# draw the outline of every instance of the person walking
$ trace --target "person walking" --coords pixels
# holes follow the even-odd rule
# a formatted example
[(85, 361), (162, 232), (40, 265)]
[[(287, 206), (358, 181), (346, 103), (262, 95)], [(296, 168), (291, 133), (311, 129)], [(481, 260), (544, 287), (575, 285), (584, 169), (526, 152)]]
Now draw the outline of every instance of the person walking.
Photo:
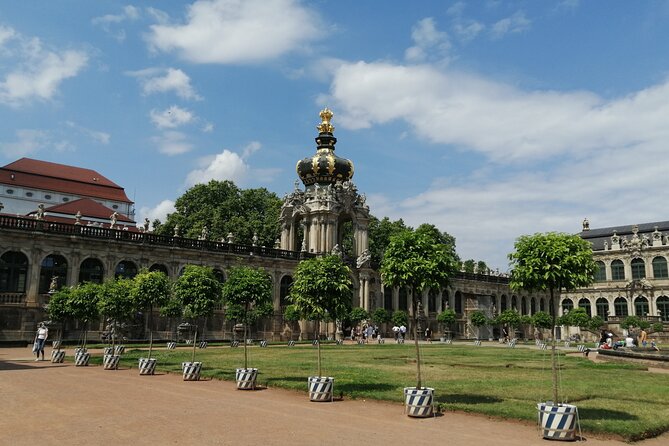
[(43, 322), (40, 322), (36, 333), (34, 342), (33, 351), (36, 356), (35, 361), (39, 361), (40, 352), (43, 361), (44, 359), (44, 347), (46, 340), (48, 336), (48, 330)]

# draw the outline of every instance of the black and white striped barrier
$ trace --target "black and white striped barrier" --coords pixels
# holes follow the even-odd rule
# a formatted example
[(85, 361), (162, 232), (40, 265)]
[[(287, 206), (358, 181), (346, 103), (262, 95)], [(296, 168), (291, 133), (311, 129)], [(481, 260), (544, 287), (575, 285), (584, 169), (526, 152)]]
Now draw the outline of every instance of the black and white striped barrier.
[(251, 339), (247, 339), (246, 342), (247, 345), (253, 345), (254, 343), (255, 342)]
[(380, 337), (377, 338), (377, 343), (380, 344), (385, 344), (385, 339)]
[(52, 341), (52, 348), (55, 350), (59, 350), (61, 345), (61, 341), (59, 340), (54, 340), (56, 341)]
[(319, 340), (313, 340), (312, 343), (313, 346), (318, 346), (319, 344)]
[(167, 342), (167, 349), (169, 350), (176, 349), (176, 344), (178, 343), (171, 341), (173, 342)]
[(186, 342), (187, 345), (191, 345), (193, 344), (193, 340), (191, 339), (187, 339)]
[(103, 355), (112, 355), (114, 351), (113, 347), (109, 346), (108, 347), (104, 347), (103, 351)]
[(233, 340), (232, 342), (231, 340), (230, 347), (234, 348), (239, 347), (239, 341), (235, 340)]
[(512, 340), (507, 343), (507, 346), (510, 348), (515, 348), (516, 344), (516, 340)]
[(114, 354), (116, 355), (120, 355), (124, 353), (125, 351), (125, 346), (123, 345), (117, 345), (116, 347), (115, 345)]
[(80, 366), (88, 366), (90, 358), (90, 353), (89, 353), (85, 351), (87, 349), (80, 349), (78, 350), (83, 350), (76, 353), (75, 354), (75, 366), (79, 367)]
[(65, 355), (65, 351), (63, 350), (54, 350), (52, 351), (52, 355), (51, 362), (54, 363), (63, 363)]
[(473, 344), (475, 345), (473, 346), (481, 346), (481, 341), (479, 340), (474, 340)]
[(317, 377), (313, 376), (308, 378), (308, 386), (310, 401), (323, 402), (329, 401), (329, 402), (333, 401), (333, 390), (334, 378), (330, 377)]
[(358, 345), (364, 345), (366, 342), (362, 339), (358, 339), (357, 342)]
[(198, 347), (198, 348), (203, 349), (204, 349), (208, 347), (208, 341), (200, 341)]
[(261, 340), (259, 344), (259, 346), (265, 348), (263, 347), (267, 347), (268, 343), (268, 341), (266, 340)]
[(248, 368), (246, 369), (240, 368), (236, 370), (236, 377), (237, 389), (242, 390), (255, 390), (256, 379), (258, 372), (258, 368)]
[(293, 340), (289, 340), (288, 342), (288, 346), (291, 347), (295, 346), (295, 341)]
[(443, 342), (446, 344), (450, 344), (448, 345), (452, 344), (452, 339), (445, 339)]
[(545, 343), (541, 343), (540, 345), (539, 343), (539, 348), (542, 350), (547, 350), (548, 345)]
[(335, 344), (338, 345), (343, 345), (343, 340), (341, 339), (339, 339), (335, 341)]
[(577, 346), (579, 352), (584, 352), (586, 350), (586, 346), (582, 344)]
[(139, 364), (138, 362), (139, 370), (139, 375), (154, 375), (156, 366), (156, 358), (139, 358)]
[(327, 341), (332, 341), (335, 339), (331, 336), (327, 336)]
[(433, 416), (434, 412), (433, 403), (434, 389), (425, 387), (418, 389), (414, 387), (404, 387), (405, 405), (405, 411), (408, 416), (413, 417), (428, 417)]
[(569, 342), (565, 342), (564, 345), (565, 348), (571, 348), (571, 343)]
[(404, 344), (404, 339), (402, 338), (398, 338), (396, 341), (397, 344)]
[(198, 381), (200, 378), (200, 374), (202, 366), (202, 362), (182, 362), (183, 380), (186, 381)]
[(118, 355), (104, 355), (103, 360), (103, 369), (106, 370), (117, 370), (120, 358), (120, 356)]
[(576, 440), (576, 427), (578, 422), (580, 428), (578, 410), (576, 406), (568, 404), (556, 404), (545, 402), (547, 403), (538, 403), (539, 423), (543, 438), (551, 440), (571, 441)]

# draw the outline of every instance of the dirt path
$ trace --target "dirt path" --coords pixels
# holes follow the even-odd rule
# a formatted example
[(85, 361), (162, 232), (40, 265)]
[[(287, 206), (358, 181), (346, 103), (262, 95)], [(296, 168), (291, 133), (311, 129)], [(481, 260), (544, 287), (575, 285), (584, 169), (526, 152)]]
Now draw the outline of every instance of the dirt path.
[[(97, 366), (83, 367), (32, 361), (30, 349), (0, 349), (0, 394), (2, 413), (0, 420), (0, 445), (101, 445), (108, 444), (157, 445), (180, 444), (217, 445), (331, 445), (354, 444), (469, 445), (491, 440), (496, 446), (545, 445), (534, 425), (491, 420), (480, 416), (449, 413), (431, 419), (411, 419), (405, 416), (401, 405), (358, 400), (329, 403), (311, 403), (305, 394), (271, 388), (259, 391), (236, 391), (234, 383), (218, 381), (185, 382), (177, 375), (139, 376), (137, 369), (106, 371)], [(626, 443), (587, 436), (587, 445), (622, 445)], [(669, 436), (665, 436), (640, 443), (644, 446), (669, 445)]]

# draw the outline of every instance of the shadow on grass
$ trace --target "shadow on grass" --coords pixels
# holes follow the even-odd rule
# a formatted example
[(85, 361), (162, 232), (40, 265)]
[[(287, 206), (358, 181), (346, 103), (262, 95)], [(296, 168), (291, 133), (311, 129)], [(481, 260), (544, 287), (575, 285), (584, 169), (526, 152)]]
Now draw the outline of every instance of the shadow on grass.
[(581, 420), (599, 420), (603, 419), (610, 420), (617, 420), (624, 421), (637, 420), (640, 418), (635, 415), (626, 412), (614, 410), (594, 408), (578, 408), (578, 413)]
[(502, 399), (485, 395), (469, 394), (447, 394), (449, 395), (437, 396), (434, 400), (439, 403), (462, 404), (482, 404), (499, 403), (503, 401)]

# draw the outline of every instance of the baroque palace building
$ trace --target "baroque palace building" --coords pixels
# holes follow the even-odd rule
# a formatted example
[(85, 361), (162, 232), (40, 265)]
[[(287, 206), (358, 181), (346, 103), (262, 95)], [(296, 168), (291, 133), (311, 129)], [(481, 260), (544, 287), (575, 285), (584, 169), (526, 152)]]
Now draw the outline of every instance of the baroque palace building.
[(669, 323), (669, 272), (667, 264), (669, 257), (669, 221), (595, 229), (591, 229), (587, 218), (579, 235), (592, 244), (594, 259), (598, 266), (593, 285), (587, 288), (562, 293), (560, 300), (560, 315), (576, 307), (584, 308), (591, 316), (597, 315), (606, 321), (610, 329), (621, 332), (620, 324), (627, 316), (634, 315), (653, 323), (658, 322)]
[[(410, 311), (410, 291), (403, 289), (384, 287), (377, 266), (371, 263), (368, 247), (369, 207), (353, 182), (354, 164), (336, 155), (332, 112), (326, 108), (320, 114), (315, 154), (299, 161), (296, 168), (302, 184), (296, 182), (294, 190), (284, 197), (280, 216), (281, 234), (276, 247), (236, 244), (233, 237), (219, 241), (158, 235), (150, 232), (147, 223), (138, 228), (135, 224), (133, 205), (119, 186), (92, 170), (23, 158), (0, 169), (0, 199), (6, 200), (0, 218), (0, 341), (31, 340), (37, 323), (46, 319), (44, 307), (54, 289), (87, 281), (99, 282), (116, 277), (133, 277), (141, 267), (162, 271), (174, 280), (187, 264), (209, 265), (223, 281), (230, 266), (244, 264), (265, 269), (272, 276), (275, 314), (271, 319), (260, 321), (254, 329), (254, 337), (277, 340), (296, 335), (282, 316), (295, 268), (301, 259), (330, 253), (341, 254), (351, 268), (354, 290), (351, 304), (369, 311), (379, 308)], [(558, 302), (551, 302), (546, 293), (511, 292), (506, 276), (459, 272), (445, 289), (425, 291), (421, 298), (419, 323), (439, 333), (436, 315), (447, 308), (453, 308), (459, 318), (454, 331), (459, 338), (490, 338), (499, 336), (496, 327), (475, 328), (470, 325), (470, 314), (478, 309), (491, 317), (511, 307), (526, 316), (543, 310), (552, 314), (558, 311)], [(212, 339), (231, 339), (233, 326), (224, 319), (224, 309), (220, 306), (207, 321), (207, 334)], [(155, 328), (167, 340), (174, 321), (156, 318)], [(352, 228), (353, 238), (350, 256), (342, 253), (346, 225)], [(67, 323), (69, 337), (77, 337), (77, 324)], [(301, 334), (307, 336), (306, 324), (302, 323)], [(389, 335), (388, 327), (380, 327)]]

